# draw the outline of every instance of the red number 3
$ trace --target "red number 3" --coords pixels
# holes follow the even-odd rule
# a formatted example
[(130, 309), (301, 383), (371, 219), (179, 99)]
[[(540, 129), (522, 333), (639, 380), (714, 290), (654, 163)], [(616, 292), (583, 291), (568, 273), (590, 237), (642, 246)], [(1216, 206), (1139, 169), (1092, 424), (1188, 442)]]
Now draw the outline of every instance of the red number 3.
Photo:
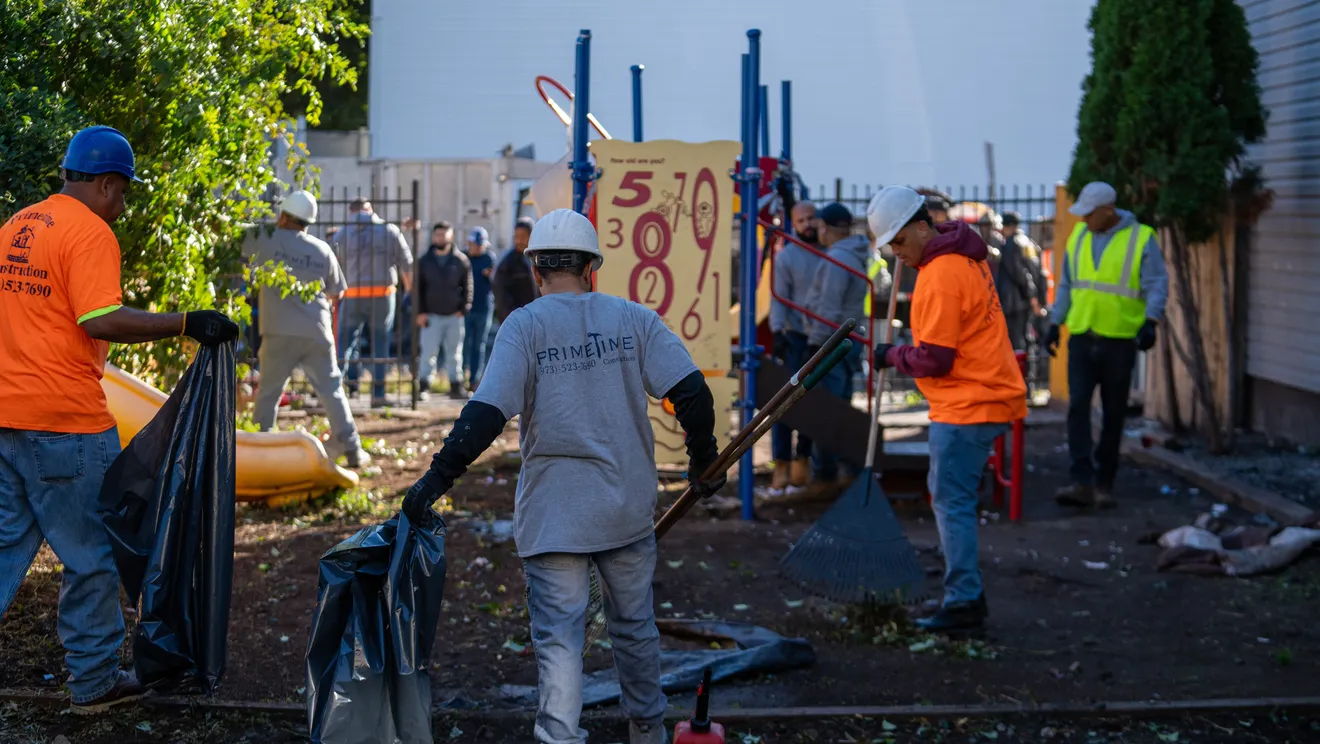
[[(635, 222), (632, 236), (633, 250), (639, 261), (630, 274), (629, 285), (630, 299), (652, 308), (661, 316), (665, 315), (673, 299), (673, 278), (669, 267), (665, 262), (671, 248), (672, 234), (668, 223), (664, 216), (657, 212), (646, 212)], [(642, 276), (650, 276), (651, 282), (644, 298), (639, 291)], [(655, 248), (648, 245), (647, 238), (651, 232), (658, 233)], [(658, 305), (654, 293), (659, 284), (663, 285)]]

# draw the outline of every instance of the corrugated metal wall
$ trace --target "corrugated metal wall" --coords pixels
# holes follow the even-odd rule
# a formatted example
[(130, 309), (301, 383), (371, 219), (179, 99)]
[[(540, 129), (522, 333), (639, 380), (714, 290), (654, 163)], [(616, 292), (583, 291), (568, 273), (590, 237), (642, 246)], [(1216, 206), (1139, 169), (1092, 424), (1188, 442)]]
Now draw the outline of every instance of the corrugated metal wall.
[(1276, 191), (1275, 207), (1260, 220), (1252, 245), (1248, 276), (1247, 370), (1250, 376), (1320, 394), (1320, 255), (1320, 4), (1311, 0), (1241, 0), (1261, 62), (1260, 76), (1264, 102), (1271, 112), (1267, 141), (1253, 148), (1249, 157), (1263, 166), (1268, 185)]

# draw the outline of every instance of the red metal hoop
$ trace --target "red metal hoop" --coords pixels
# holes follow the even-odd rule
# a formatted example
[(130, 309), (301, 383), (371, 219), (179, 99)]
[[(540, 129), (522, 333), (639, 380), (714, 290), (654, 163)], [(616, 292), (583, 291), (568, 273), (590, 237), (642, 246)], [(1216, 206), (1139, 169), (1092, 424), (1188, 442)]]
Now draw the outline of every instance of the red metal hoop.
[[(548, 84), (554, 87), (571, 102), (574, 100), (575, 96), (568, 88), (553, 78), (543, 75), (535, 77), (536, 89), (544, 101), (552, 110), (565, 126), (572, 126), (572, 119), (568, 112), (552, 100), (548, 92), (544, 89), (543, 85)], [(587, 120), (600, 136), (604, 139), (613, 139), (592, 114), (588, 112)]]

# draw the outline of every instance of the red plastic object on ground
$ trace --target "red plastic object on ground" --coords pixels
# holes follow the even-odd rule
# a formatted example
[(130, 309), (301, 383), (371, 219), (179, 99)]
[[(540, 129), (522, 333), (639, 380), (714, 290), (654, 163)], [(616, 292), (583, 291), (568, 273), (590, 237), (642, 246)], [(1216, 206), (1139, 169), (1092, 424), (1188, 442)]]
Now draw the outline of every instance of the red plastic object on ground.
[(674, 728), (674, 744), (724, 744), (725, 740), (723, 725), (709, 721), (709, 693), (711, 681), (711, 669), (705, 668), (703, 680), (698, 689), (696, 709), (692, 718), (688, 721), (681, 722)]
[[(1009, 489), (1009, 503), (1010, 521), (1016, 522), (1021, 520), (1025, 469), (1025, 419), (1019, 419), (1013, 422), (1011, 431), (1012, 441), (1011, 451), (1006, 458), (1005, 445), (1005, 437), (1001, 436), (996, 439), (990, 461), (993, 479), (994, 502), (996, 506), (1003, 506), (1005, 488)], [(1027, 363), (1027, 355), (1025, 351), (1014, 351), (1019, 365), (1025, 380)]]

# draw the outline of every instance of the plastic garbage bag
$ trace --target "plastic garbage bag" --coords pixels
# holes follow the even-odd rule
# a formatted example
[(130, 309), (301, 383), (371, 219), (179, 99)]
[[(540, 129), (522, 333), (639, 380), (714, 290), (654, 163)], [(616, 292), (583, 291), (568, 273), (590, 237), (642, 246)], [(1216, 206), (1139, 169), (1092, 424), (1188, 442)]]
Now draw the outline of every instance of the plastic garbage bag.
[[(671, 694), (696, 690), (702, 680), (704, 669), (711, 668), (714, 682), (734, 677), (744, 678), (772, 674), (812, 665), (815, 660), (814, 650), (807, 640), (786, 638), (766, 628), (737, 622), (659, 619), (656, 624), (662, 635), (690, 641), (732, 643), (735, 647), (716, 650), (661, 650), (661, 685), (664, 693)], [(594, 706), (616, 703), (621, 695), (616, 669), (610, 668), (583, 676), (583, 706)], [(505, 684), (500, 689), (502, 703), (530, 707), (537, 705), (538, 687)]]
[(309, 728), (313, 744), (431, 744), (431, 690), (427, 669), (441, 607), (446, 564), (444, 550), (445, 524), (433, 511), (426, 526), (412, 526), (402, 513), (380, 525), (365, 528), (331, 549), (321, 558), (317, 600), (308, 644), (306, 693)]
[(120, 577), (129, 596), (137, 602), (138, 619), (132, 640), (134, 664), (139, 680), (149, 686), (187, 691), (214, 692), (224, 671), (232, 583), (235, 510), (235, 367), (233, 343), (201, 348), (171, 395), (150, 422), (136, 435), (109, 468), (100, 494), (99, 511), (110, 538)]

